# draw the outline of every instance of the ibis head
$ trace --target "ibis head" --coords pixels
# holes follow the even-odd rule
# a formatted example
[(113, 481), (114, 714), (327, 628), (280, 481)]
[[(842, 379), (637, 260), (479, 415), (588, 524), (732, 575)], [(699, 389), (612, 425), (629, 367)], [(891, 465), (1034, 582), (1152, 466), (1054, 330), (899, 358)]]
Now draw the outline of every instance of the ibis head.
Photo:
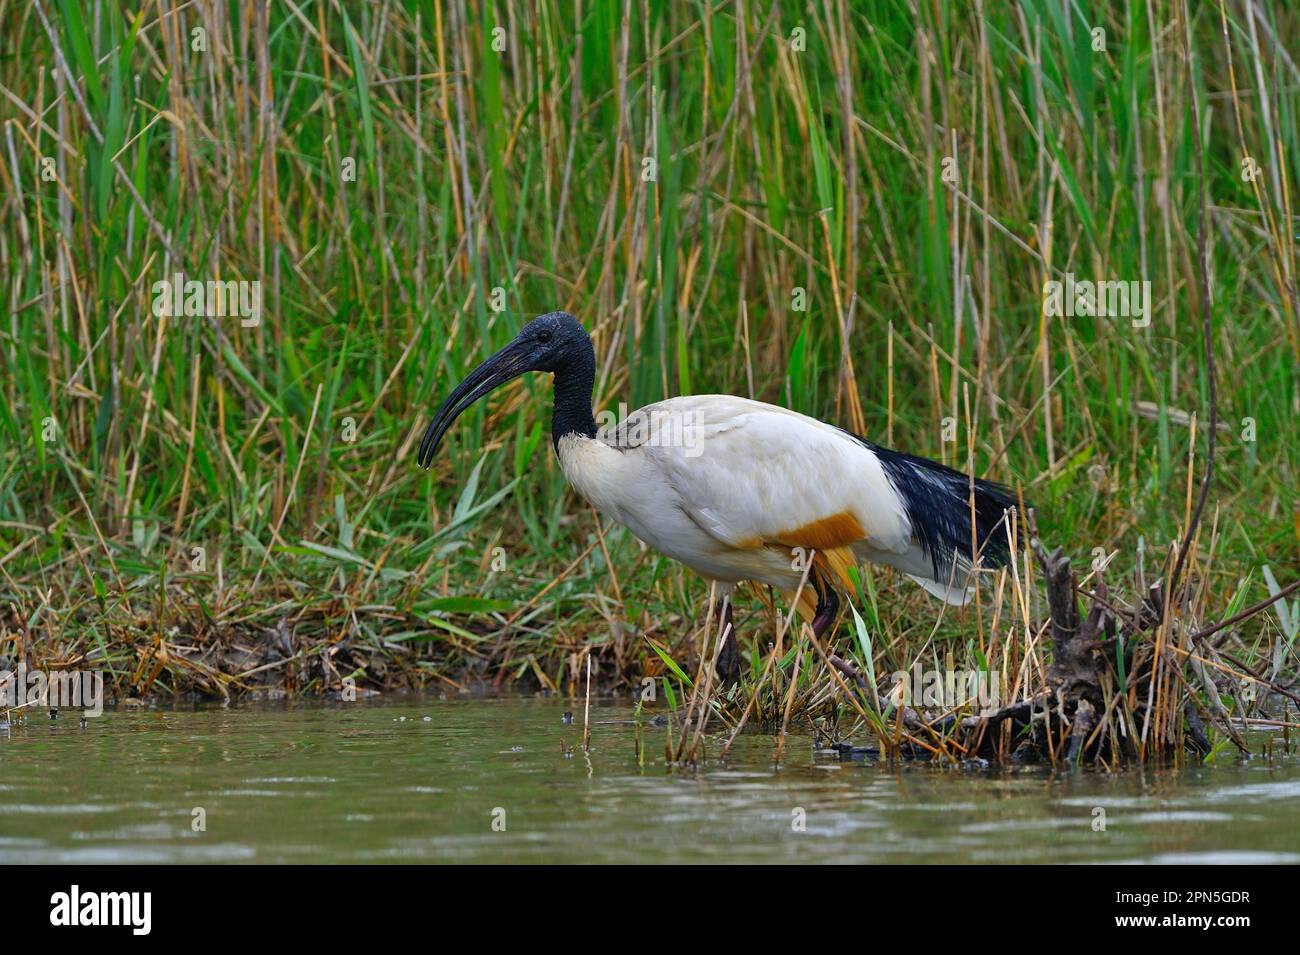
[[(554, 311), (539, 316), (524, 326), (511, 342), (485, 360), (448, 395), (426, 429), (418, 456), (418, 465), (428, 468), (442, 439), (455, 420), (475, 402), (500, 386), (530, 371), (550, 372), (557, 374), (557, 385), (561, 376), (587, 378), (581, 372), (594, 367), (594, 357), (590, 339), (580, 322), (568, 312)], [(587, 398), (589, 402), (591, 384), (587, 381)], [(586, 409), (588, 419), (591, 410), (588, 403)]]

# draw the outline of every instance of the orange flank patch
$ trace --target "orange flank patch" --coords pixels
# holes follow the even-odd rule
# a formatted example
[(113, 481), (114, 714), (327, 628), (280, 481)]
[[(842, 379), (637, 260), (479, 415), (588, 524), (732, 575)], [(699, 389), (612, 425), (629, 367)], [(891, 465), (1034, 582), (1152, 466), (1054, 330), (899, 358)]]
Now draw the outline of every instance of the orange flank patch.
[(855, 516), (848, 510), (826, 518), (817, 520), (777, 536), (777, 542), (787, 546), (799, 546), (821, 551), (847, 547), (865, 538), (865, 531)]
[[(847, 510), (779, 534), (770, 539), (750, 538), (737, 542), (736, 549), (751, 550), (766, 546), (788, 555), (792, 548), (801, 548), (813, 554), (813, 569), (801, 593), (797, 609), (802, 619), (811, 620), (814, 614), (817, 597), (812, 578), (815, 574), (832, 585), (845, 591), (853, 591), (850, 569), (858, 563), (850, 545), (865, 539), (866, 532), (854, 514)], [(792, 598), (794, 593), (786, 593), (787, 598)]]
[[(804, 622), (810, 622), (815, 615), (817, 596), (813, 578), (815, 574), (843, 593), (853, 594), (853, 583), (848, 569), (857, 565), (856, 557), (849, 547), (824, 550), (814, 550), (813, 566), (800, 593), (796, 609), (798, 615)], [(753, 586), (760, 599), (770, 608), (766, 588), (757, 585)], [(794, 590), (781, 590), (786, 600), (794, 600)], [(782, 547), (779, 552), (788, 554), (787, 550)]]
[[(856, 566), (856, 557), (849, 548), (834, 548), (815, 551), (813, 562), (813, 571), (832, 586), (849, 593), (853, 593), (853, 584), (849, 572), (849, 568)], [(810, 575), (809, 579), (800, 593), (798, 611), (801, 618), (810, 621), (814, 615), (817, 599), (816, 590)], [(792, 598), (793, 592), (786, 596)]]
[(851, 592), (853, 588), (850, 568), (856, 567), (857, 563), (856, 557), (850, 548), (835, 548), (829, 550), (817, 552), (814, 559), (814, 565), (822, 568), (833, 583), (837, 583)]
[[(814, 552), (814, 567), (821, 577), (833, 585), (851, 591), (852, 586), (849, 569), (856, 566), (856, 559), (851, 549), (852, 544), (862, 540), (866, 535), (864, 529), (853, 513), (846, 511), (820, 519), (779, 535), (776, 541), (787, 547), (804, 547)], [(798, 611), (806, 621), (812, 618), (816, 602), (816, 592), (810, 580), (800, 595)]]

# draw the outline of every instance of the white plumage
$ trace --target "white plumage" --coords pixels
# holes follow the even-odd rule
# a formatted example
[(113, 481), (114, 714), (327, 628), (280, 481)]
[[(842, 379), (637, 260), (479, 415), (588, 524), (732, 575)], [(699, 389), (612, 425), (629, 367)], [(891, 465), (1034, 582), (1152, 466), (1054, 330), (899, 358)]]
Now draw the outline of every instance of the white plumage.
[(617, 427), (603, 429), (593, 437), (568, 433), (556, 444), (560, 463), (569, 482), (590, 503), (655, 549), (687, 565), (706, 578), (725, 583), (753, 580), (793, 592), (802, 577), (791, 551), (850, 547), (858, 559), (897, 567), (934, 593), (955, 604), (965, 603), (970, 590), (934, 578), (933, 563), (916, 540), (903, 497), (888, 477), (876, 452), (847, 433), (808, 416), (765, 403), (727, 395), (702, 395), (668, 399), (642, 408)]

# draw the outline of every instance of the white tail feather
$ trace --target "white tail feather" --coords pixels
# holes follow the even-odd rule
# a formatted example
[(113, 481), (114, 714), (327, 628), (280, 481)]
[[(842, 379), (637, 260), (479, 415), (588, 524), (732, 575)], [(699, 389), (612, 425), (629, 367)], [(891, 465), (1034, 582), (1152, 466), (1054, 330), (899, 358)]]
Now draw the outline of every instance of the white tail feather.
[(943, 600), (948, 604), (954, 606), (965, 606), (973, 597), (975, 591), (973, 587), (962, 588), (955, 585), (950, 585), (927, 578), (911, 574), (906, 575), (930, 594)]

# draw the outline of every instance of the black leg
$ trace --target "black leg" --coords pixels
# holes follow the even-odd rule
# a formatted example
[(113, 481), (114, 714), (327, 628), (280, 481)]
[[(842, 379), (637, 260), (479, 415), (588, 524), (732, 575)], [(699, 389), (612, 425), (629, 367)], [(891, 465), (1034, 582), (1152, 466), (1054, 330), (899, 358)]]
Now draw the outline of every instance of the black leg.
[[(838, 594), (828, 580), (818, 574), (813, 574), (812, 581), (817, 597), (817, 602), (811, 626), (815, 637), (819, 642), (832, 631), (839, 611), (839, 601)], [(829, 741), (834, 745), (839, 745), (838, 726), (838, 707), (833, 707), (830, 720), (830, 729), (827, 734)], [(828, 652), (830, 647), (824, 647)]]
[(736, 640), (732, 617), (732, 607), (731, 596), (724, 596), (718, 611), (718, 633), (725, 638), (717, 661), (717, 675), (724, 686), (730, 686), (739, 682), (741, 667), (741, 655)]
[(839, 609), (839, 599), (837, 593), (828, 581), (819, 574), (814, 574), (811, 581), (817, 596), (817, 602), (813, 619), (811, 625), (814, 633), (818, 640), (830, 631), (838, 615)]

